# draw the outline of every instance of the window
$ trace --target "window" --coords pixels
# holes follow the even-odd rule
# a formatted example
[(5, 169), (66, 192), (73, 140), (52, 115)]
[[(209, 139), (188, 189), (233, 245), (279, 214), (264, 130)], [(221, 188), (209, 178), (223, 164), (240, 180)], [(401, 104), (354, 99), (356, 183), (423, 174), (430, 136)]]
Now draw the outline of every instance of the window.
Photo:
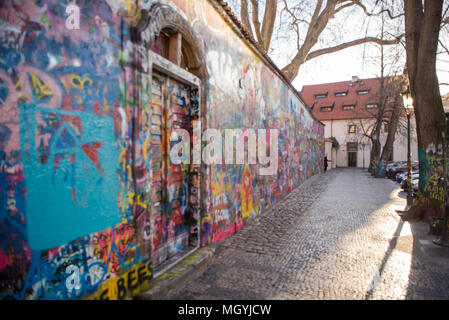
[(321, 94), (316, 94), (315, 97), (316, 99), (320, 99), (325, 98), (327, 97), (327, 93), (319, 93)]
[(363, 86), (365, 84), (363, 80), (362, 79), (359, 83), (360, 86)]
[(377, 108), (377, 104), (366, 104), (365, 108), (368, 109), (373, 109)]
[(354, 124), (350, 124), (348, 128), (348, 133), (356, 133), (356, 125)]
[(347, 91), (342, 91), (344, 92), (336, 92), (335, 95), (337, 97), (347, 96)]
[(333, 106), (324, 106), (320, 108), (320, 112), (331, 112), (333, 110)]
[(356, 92), (358, 93), (356, 94), (361, 95), (365, 95), (369, 93), (369, 90), (360, 90)]
[(151, 52), (152, 51), (165, 58), (168, 59), (169, 45), (169, 43), (171, 35), (165, 31), (163, 30), (162, 30), (157, 38), (155, 39), (151, 48)]
[(358, 143), (356, 142), (348, 142), (347, 145), (347, 151), (350, 152), (356, 152), (358, 149)]
[(343, 105), (342, 108), (343, 111), (346, 111), (355, 110), (355, 105)]

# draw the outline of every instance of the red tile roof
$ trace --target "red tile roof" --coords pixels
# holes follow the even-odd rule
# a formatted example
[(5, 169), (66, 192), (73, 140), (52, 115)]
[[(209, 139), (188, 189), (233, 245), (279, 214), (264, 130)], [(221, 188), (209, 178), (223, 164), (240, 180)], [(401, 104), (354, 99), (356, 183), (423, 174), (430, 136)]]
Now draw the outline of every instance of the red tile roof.
[[(379, 103), (379, 95), (381, 81), (377, 78), (372, 78), (368, 79), (360, 79), (356, 82), (348, 81), (311, 85), (303, 86), (301, 95), (314, 116), (320, 121), (331, 120), (338, 120), (360, 118), (368, 118), (373, 117), (374, 110), (367, 111), (365, 107), (368, 104)], [(333, 111), (321, 112), (320, 107), (333, 106)], [(355, 110), (343, 110), (344, 105), (355, 105)], [(357, 91), (369, 90), (367, 94), (359, 95)], [(347, 92), (347, 96), (334, 96), (340, 92)], [(314, 96), (327, 93), (326, 98), (317, 98)]]

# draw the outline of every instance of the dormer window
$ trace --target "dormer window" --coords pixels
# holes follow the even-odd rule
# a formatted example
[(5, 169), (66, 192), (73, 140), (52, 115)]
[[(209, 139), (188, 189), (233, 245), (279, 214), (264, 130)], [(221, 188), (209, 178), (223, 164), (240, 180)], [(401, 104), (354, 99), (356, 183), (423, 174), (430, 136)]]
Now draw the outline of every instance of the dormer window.
[(367, 95), (369, 92), (369, 90), (358, 90), (357, 93), (359, 95)]
[(322, 99), (327, 97), (327, 92), (325, 93), (320, 93), (315, 95), (315, 98), (318, 99)]
[(332, 112), (333, 108), (333, 106), (322, 106), (324, 107), (320, 107), (320, 112)]
[(351, 104), (353, 105), (344, 105), (342, 106), (342, 110), (345, 111), (355, 110), (355, 105)]
[(377, 104), (376, 103), (372, 103), (370, 104), (366, 104), (365, 107), (367, 109), (373, 109), (377, 108)]
[(341, 91), (339, 92), (335, 92), (335, 97), (340, 97), (347, 96), (347, 93), (349, 92), (345, 91)]

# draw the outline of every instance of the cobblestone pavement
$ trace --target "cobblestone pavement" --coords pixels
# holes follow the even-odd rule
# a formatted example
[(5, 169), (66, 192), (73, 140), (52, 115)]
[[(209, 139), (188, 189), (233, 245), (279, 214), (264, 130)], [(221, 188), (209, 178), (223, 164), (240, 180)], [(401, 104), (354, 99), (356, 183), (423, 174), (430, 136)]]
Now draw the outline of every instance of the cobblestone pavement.
[(427, 234), (428, 225), (423, 222), (411, 224), (401, 221), (395, 210), (403, 210), (406, 203), (397, 183), (387, 179), (374, 179), (365, 171), (358, 169), (335, 169), (323, 174), (314, 176), (268, 210), (246, 225), (244, 229), (220, 244), (209, 268), (169, 294), (169, 299), (449, 299), (449, 249), (434, 246)]

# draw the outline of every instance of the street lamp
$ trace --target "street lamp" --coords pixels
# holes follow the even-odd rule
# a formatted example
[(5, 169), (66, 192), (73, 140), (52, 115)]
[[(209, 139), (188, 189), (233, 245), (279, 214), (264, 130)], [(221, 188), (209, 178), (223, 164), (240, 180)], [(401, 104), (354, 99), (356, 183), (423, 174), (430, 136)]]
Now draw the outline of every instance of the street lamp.
[(404, 106), (406, 110), (407, 116), (407, 131), (408, 135), (407, 144), (407, 168), (408, 174), (407, 181), (408, 185), (407, 192), (407, 206), (411, 206), (413, 201), (411, 191), (412, 187), (411, 182), (411, 149), (410, 126), (410, 120), (411, 114), (413, 110), (413, 99), (410, 90), (409, 85), (406, 90), (402, 94)]

